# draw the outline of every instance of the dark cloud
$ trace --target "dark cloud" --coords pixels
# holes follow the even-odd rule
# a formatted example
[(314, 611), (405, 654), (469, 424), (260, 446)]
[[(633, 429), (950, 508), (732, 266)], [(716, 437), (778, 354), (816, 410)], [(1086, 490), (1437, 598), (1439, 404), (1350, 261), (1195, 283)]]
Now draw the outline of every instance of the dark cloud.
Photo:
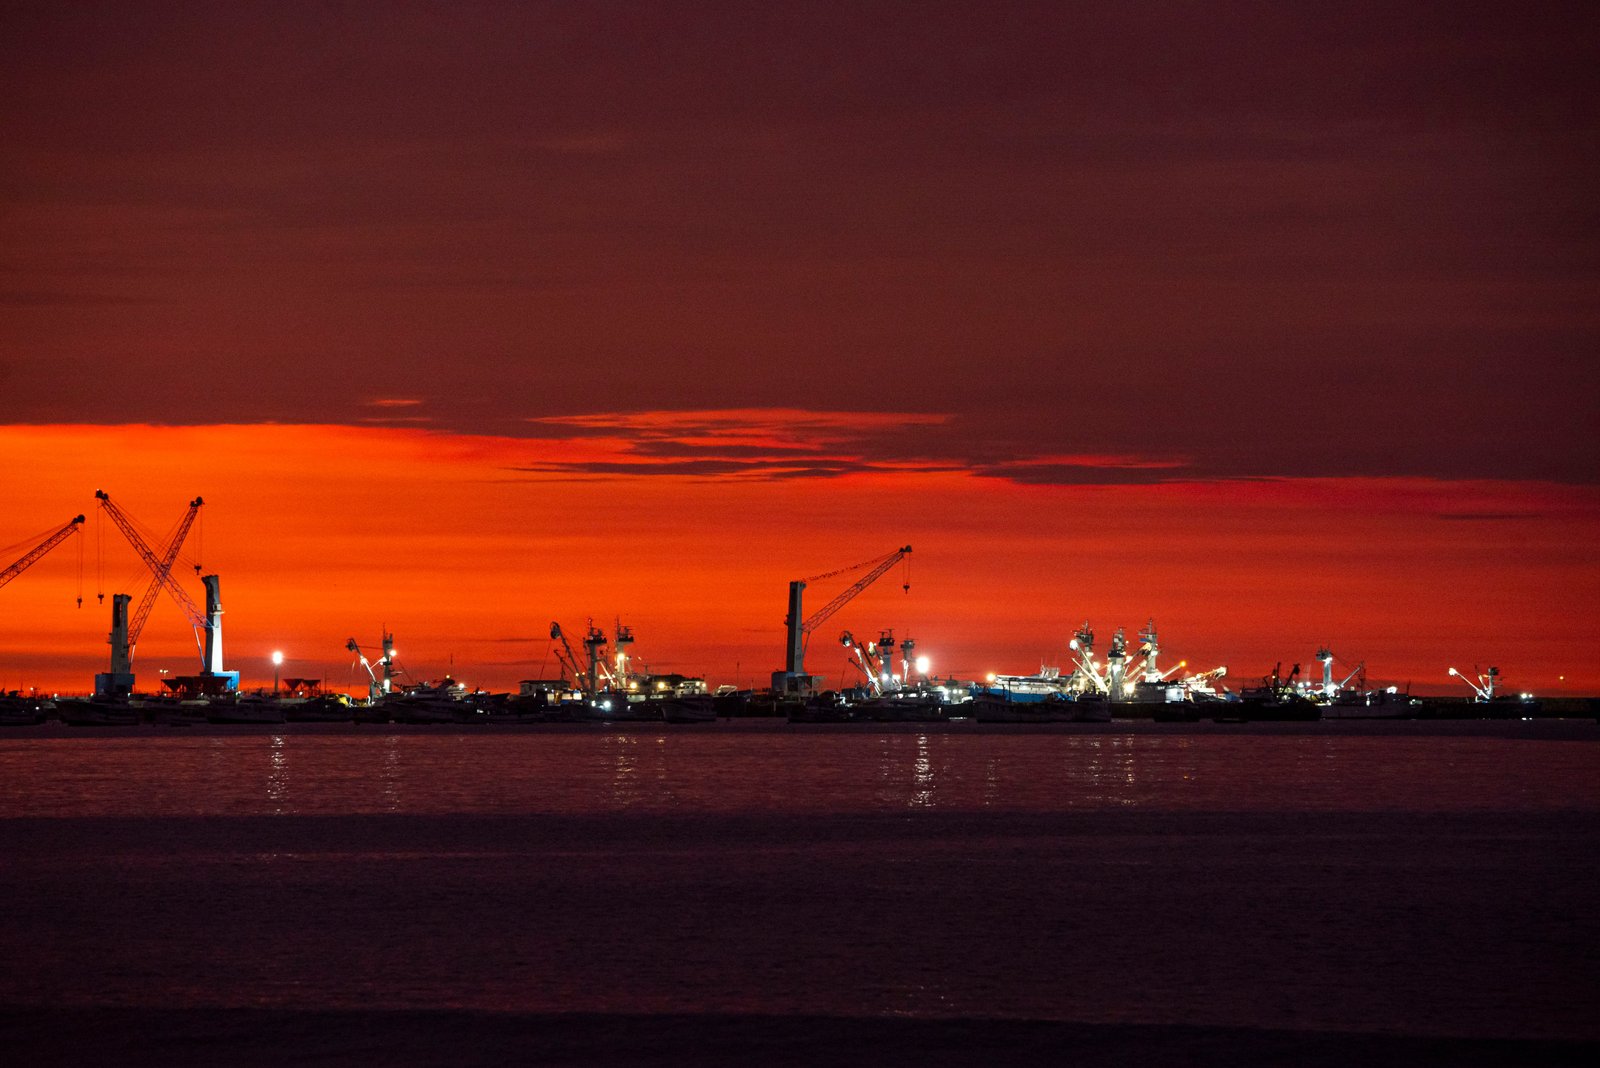
[(731, 476), (762, 479), (805, 478), (829, 478), (873, 469), (870, 464), (835, 461), (820, 463), (815, 462), (714, 460), (705, 459), (633, 463), (622, 461), (575, 461), (515, 467), (510, 470), (531, 473), (577, 474), (596, 476), (670, 476), (708, 478)]
[(1546, 518), (1542, 513), (1497, 513), (1481, 512), (1479, 513), (1437, 513), (1436, 518), (1447, 521), (1486, 522), (1540, 520)]
[[(0, 36), (0, 138), (0, 339), (10, 357), (11, 420), (370, 422), (374, 394), (426, 398), (432, 427), (545, 439), (608, 434), (564, 416), (623, 411), (786, 408), (950, 414), (946, 425), (862, 437), (863, 456), (966, 465), (1014, 479), (1161, 478), (1149, 470), (1051, 465), (1051, 455), (1183, 456), (1192, 475), (1381, 474), (1591, 481), (1600, 469), (1600, 333), (1593, 300), (1600, 259), (1597, 25), (1593, 5), (1330, 4), (1311, 7), (1238, 1), (1204, 5), (968, 4), (541, 4), (9, 4)], [(638, 456), (690, 459), (677, 427), (656, 447), (636, 428)], [(766, 460), (759, 445), (731, 443), (700, 458)]]
[(0, 306), (9, 306), (23, 308), (54, 308), (89, 307), (135, 303), (149, 303), (128, 297), (101, 293), (83, 292), (6, 290), (0, 292)]

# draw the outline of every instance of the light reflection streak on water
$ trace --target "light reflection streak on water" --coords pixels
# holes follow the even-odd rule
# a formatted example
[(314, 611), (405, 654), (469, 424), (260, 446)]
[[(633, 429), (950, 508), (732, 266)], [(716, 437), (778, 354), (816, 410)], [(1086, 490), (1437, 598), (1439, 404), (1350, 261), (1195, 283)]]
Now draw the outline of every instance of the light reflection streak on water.
[(285, 736), (275, 733), (269, 740), (269, 769), (266, 796), (274, 814), (281, 814), (287, 809), (285, 803), (288, 793), (288, 766)]
[(377, 736), (303, 733), (281, 729), (271, 734), (46, 737), (0, 736), (0, 797), (9, 816), (515, 812), (836, 812), (898, 809), (1059, 811), (1132, 808), (1183, 809), (1593, 808), (1600, 809), (1600, 744), (1475, 737), (1380, 737), (1301, 733), (1280, 735), (1026, 732), (877, 731), (866, 733), (607, 731), (603, 733), (432, 733), (395, 731)]
[(395, 735), (391, 734), (384, 737), (380, 777), (383, 806), (386, 811), (393, 812), (400, 810), (402, 801), (399, 738)]
[(1120, 761), (1122, 768), (1122, 784), (1129, 788), (1129, 794), (1133, 792), (1137, 785), (1135, 755), (1133, 751), (1136, 740), (1131, 736), (1112, 738), (1112, 748), (1123, 750)]
[(934, 775), (930, 758), (928, 736), (920, 733), (916, 738), (916, 753), (913, 768), (913, 779), (914, 787), (908, 803), (910, 807), (934, 807)]
[(621, 809), (631, 807), (639, 801), (641, 794), (641, 787), (636, 777), (638, 758), (634, 751), (636, 739), (630, 735), (620, 733), (607, 736), (605, 745), (616, 750), (613, 762), (611, 797), (614, 804)]
[(897, 740), (890, 736), (884, 735), (879, 738), (879, 757), (877, 771), (877, 787), (875, 794), (878, 804), (894, 804), (896, 799), (893, 744)]

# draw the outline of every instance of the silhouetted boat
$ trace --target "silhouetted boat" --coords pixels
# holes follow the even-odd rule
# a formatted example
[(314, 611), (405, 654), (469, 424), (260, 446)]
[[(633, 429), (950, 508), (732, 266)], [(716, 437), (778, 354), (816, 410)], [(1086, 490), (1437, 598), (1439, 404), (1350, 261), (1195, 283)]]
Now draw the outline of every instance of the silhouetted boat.
[(285, 714), (281, 703), (269, 697), (253, 695), (245, 695), (222, 699), (213, 699), (207, 707), (205, 713), (207, 721), (214, 724), (246, 725), (251, 724), (279, 724), (285, 722)]
[(61, 722), (74, 726), (126, 726), (137, 725), (141, 720), (141, 709), (125, 699), (88, 698), (63, 698), (56, 701), (57, 715)]
[(20, 726), (42, 724), (46, 718), (45, 702), (35, 698), (13, 693), (0, 696), (0, 726)]

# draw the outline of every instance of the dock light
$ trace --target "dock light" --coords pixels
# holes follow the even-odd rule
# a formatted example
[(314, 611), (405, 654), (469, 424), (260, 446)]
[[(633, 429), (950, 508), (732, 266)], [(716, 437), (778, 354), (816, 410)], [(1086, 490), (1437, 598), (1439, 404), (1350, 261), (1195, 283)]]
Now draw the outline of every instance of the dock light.
[(271, 655), (272, 662), (274, 666), (274, 695), (276, 696), (279, 691), (279, 670), (284, 660), (284, 654), (280, 651), (274, 651)]
[(992, 684), (996, 681), (996, 677), (995, 673), (991, 672), (987, 674), (986, 679), (987, 682)]
[(926, 675), (929, 671), (931, 663), (929, 657), (924, 655), (916, 657), (915, 667), (918, 674), (922, 675)]

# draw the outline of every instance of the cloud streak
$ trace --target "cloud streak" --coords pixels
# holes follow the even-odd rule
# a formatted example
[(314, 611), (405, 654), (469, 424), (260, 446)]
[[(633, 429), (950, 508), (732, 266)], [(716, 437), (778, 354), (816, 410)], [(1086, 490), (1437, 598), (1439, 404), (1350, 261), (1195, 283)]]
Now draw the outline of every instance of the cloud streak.
[(788, 409), (718, 411), (613, 413), (536, 420), (553, 439), (566, 427), (577, 432), (573, 441), (584, 443), (582, 456), (536, 461), (510, 469), (523, 474), (620, 478), (659, 477), (748, 480), (831, 479), (849, 476), (887, 476), (906, 473), (961, 473), (1024, 484), (1143, 484), (1191, 477), (1191, 465), (1183, 458), (1115, 454), (1021, 455), (995, 462), (994, 452), (1016, 446), (991, 441), (972, 448), (949, 432), (955, 422), (951, 416), (926, 413), (866, 413)]

